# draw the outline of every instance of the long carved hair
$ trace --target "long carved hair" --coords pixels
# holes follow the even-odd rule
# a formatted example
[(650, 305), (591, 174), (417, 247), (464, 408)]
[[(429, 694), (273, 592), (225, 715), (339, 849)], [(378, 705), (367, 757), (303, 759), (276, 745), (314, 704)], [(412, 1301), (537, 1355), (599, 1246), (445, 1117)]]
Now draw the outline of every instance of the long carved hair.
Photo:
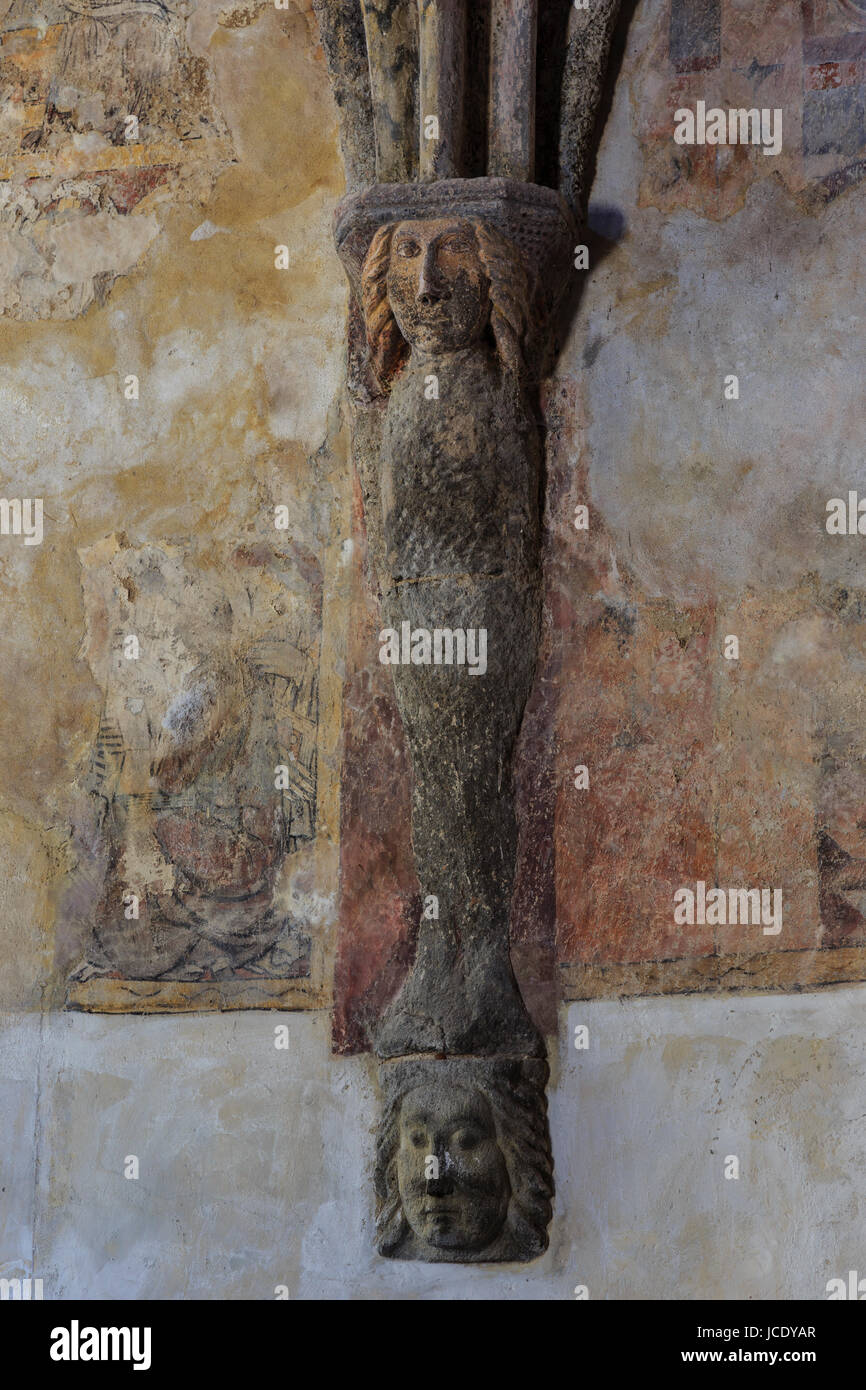
[(534, 1258), (548, 1248), (547, 1228), (552, 1216), (553, 1166), (547, 1125), (545, 1087), (548, 1075), (547, 1063), (539, 1059), (456, 1058), (445, 1061), (415, 1059), (383, 1065), (386, 1076), (386, 1102), (378, 1137), (375, 1177), (375, 1187), (379, 1205), (377, 1217), (378, 1248), (381, 1255), (399, 1257), (411, 1230), (402, 1206), (398, 1185), (397, 1162), (400, 1139), (400, 1116), (403, 1100), (410, 1091), (426, 1081), (441, 1080), (441, 1068), (446, 1067), (453, 1082), (482, 1092), (492, 1109), (498, 1144), (506, 1163), (511, 1193), (503, 1229), (479, 1258), (485, 1261)]
[[(530, 322), (530, 289), (528, 276), (519, 249), (492, 225), (477, 219), (466, 219), (473, 228), (480, 261), (488, 280), (491, 309), (490, 326), (503, 370), (519, 379), (524, 371), (524, 347)], [(391, 309), (387, 293), (387, 282), (393, 236), (397, 223), (381, 226), (372, 239), (362, 270), (361, 282), (362, 302), (371, 366), (383, 390), (387, 391), (410, 356), (410, 348), (400, 331)]]

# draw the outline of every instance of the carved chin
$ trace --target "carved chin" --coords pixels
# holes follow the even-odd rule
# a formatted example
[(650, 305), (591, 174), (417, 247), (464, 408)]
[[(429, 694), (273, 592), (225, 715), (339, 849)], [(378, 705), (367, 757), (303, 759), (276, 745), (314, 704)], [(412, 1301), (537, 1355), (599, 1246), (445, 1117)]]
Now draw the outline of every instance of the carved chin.
[(502, 1230), (507, 1215), (508, 1201), (500, 1202), (485, 1202), (485, 1209), (472, 1212), (461, 1211), (443, 1201), (443, 1210), (434, 1212), (415, 1211), (411, 1216), (407, 1215), (414, 1234), (420, 1244), (437, 1249), (475, 1253), (483, 1251), (493, 1242)]
[(464, 1251), (468, 1253), (479, 1253), (492, 1243), (502, 1226), (502, 1222), (498, 1222), (495, 1228), (481, 1235), (466, 1232), (462, 1225), (454, 1223), (445, 1218), (441, 1218), (437, 1221), (428, 1222), (428, 1230), (422, 1238), (425, 1243), (435, 1249)]
[(401, 334), (411, 347), (428, 353), (453, 352), (473, 345), (482, 337), (489, 315), (489, 305), (456, 306), (452, 304), (448, 308), (422, 315), (413, 311), (394, 314)]
[(459, 1227), (451, 1227), (447, 1222), (437, 1226), (424, 1237), (426, 1244), (436, 1249), (475, 1251), (482, 1249), (490, 1241), (486, 1239), (482, 1242), (471, 1240)]

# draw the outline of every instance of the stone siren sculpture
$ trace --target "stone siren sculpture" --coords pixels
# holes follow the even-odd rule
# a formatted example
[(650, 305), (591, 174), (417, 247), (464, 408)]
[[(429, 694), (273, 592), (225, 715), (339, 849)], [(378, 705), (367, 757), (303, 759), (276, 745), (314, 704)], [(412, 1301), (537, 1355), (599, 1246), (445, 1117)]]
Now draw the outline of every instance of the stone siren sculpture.
[[(384, 642), (392, 644), (394, 686), (413, 767), (412, 844), (422, 894), (437, 905), (420, 923), (414, 964), (374, 1037), (384, 1101), (376, 1170), (380, 1253), (395, 1258), (466, 1262), (532, 1259), (546, 1249), (554, 1183), (544, 1095), (548, 1072), (544, 1041), (528, 1014), (510, 966), (509, 918), (517, 845), (512, 769), (514, 751), (535, 671), (541, 608), (542, 451), (533, 386), (543, 372), (551, 322), (570, 273), (593, 127), (618, 0), (595, 0), (589, 11), (528, 0), (324, 0), (315, 7), (337, 97), (349, 193), (337, 210), (334, 238), (353, 290), (348, 359), (354, 454), (364, 495), (368, 541), (380, 594)], [(558, 59), (535, 81), (538, 36)], [(532, 182), (537, 155), (558, 187)]]

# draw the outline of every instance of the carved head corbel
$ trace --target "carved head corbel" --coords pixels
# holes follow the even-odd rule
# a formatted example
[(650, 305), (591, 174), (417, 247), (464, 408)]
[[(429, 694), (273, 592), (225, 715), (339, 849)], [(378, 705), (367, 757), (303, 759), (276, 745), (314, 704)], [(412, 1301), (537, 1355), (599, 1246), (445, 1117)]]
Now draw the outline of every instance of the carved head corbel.
[(378, 390), (386, 393), (414, 353), (423, 358), (445, 355), (479, 344), (488, 344), (504, 373), (514, 381), (536, 379), (542, 367), (543, 350), (552, 318), (568, 272), (575, 233), (569, 211), (555, 191), (505, 180), (484, 178), (425, 185), (380, 185), (345, 199), (337, 211), (335, 233), (338, 247), (363, 319), (364, 343)]
[(547, 1063), (535, 1058), (419, 1058), (385, 1063), (380, 1070), (386, 1101), (377, 1150), (376, 1181), (380, 1254), (395, 1258), (433, 1261), (486, 1262), (534, 1258), (547, 1248), (553, 1189), (552, 1164), (546, 1121)]
[(530, 285), (520, 250), (491, 224), (477, 219), (448, 217), (386, 224), (375, 233), (361, 272), (361, 290), (370, 360), (380, 385), (386, 390), (414, 350), (426, 357), (453, 353), (490, 337), (504, 370), (520, 377), (524, 366), (523, 347), (530, 316)]

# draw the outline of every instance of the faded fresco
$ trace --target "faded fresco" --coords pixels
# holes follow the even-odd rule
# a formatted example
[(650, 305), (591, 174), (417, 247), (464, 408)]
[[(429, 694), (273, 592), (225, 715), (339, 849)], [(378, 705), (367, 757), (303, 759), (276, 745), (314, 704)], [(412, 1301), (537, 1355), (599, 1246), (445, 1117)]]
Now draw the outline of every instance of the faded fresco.
[[(223, 555), (176, 545), (133, 547), (111, 537), (83, 556), (88, 621), (87, 658), (104, 699), (88, 781), (87, 811), (78, 846), (90, 882), (97, 863), (105, 867), (97, 898), (87, 904), (92, 925), (84, 959), (71, 975), (69, 1002), (171, 1005), (202, 993), (169, 987), (169, 982), (250, 982), (234, 999), (254, 1005), (259, 995), (275, 1003), (275, 982), (309, 978), (311, 935), (294, 915), (289, 891), (293, 859), (315, 838), (318, 722), (318, 620), (314, 594), (292, 555), (269, 546), (242, 547)], [(295, 594), (284, 581), (294, 568)]]
[[(44, 532), (31, 548), (3, 534), (3, 603), (11, 657), (3, 714), (7, 736), (31, 751), (21, 777), (7, 785), (7, 845), (42, 864), (27, 877), (51, 922), (4, 979), (8, 998), (49, 999), (53, 1007), (107, 1012), (319, 1007), (329, 993), (330, 929), (336, 896), (331, 865), (337, 817), (334, 747), (339, 731), (334, 636), (322, 657), (328, 603), (341, 592), (339, 516), (346, 484), (332, 482), (342, 426), (330, 407), (338, 389), (345, 291), (320, 280), (330, 208), (342, 185), (335, 152), (326, 160), (330, 96), (314, 89), (322, 58), (310, 44), (312, 13), (127, 0), (107, 4), (12, 1), (0, 17), (0, 406), (5, 421), (3, 495), (39, 497)], [(279, 138), (291, 109), (307, 135), (289, 187)], [(251, 82), (280, 91), (269, 125), (232, 79), (239, 65)], [(35, 593), (40, 636), (10, 616)], [(13, 894), (11, 923), (33, 914), (30, 897)]]
[(161, 207), (178, 199), (200, 197), (232, 152), (225, 123), (212, 103), (209, 65), (188, 50), (185, 25), (192, 6), (152, 0), (45, 0), (12, 0), (0, 22), (0, 312), (18, 320), (75, 316), (107, 294), (116, 277), (134, 265), (159, 232)]
[(744, 146), (676, 148), (670, 138), (674, 110), (702, 99), (710, 106), (782, 109), (786, 134), (773, 171), (806, 207), (829, 201), (861, 180), (866, 169), (866, 8), (857, 0), (799, 0), (795, 3), (751, 3), (747, 0), (671, 0), (669, 23), (656, 25), (653, 44), (635, 84), (636, 129), (645, 163), (641, 189), (641, 201), (668, 210), (688, 206), (709, 217), (726, 217), (742, 204), (748, 186), (768, 172), (762, 151)]

